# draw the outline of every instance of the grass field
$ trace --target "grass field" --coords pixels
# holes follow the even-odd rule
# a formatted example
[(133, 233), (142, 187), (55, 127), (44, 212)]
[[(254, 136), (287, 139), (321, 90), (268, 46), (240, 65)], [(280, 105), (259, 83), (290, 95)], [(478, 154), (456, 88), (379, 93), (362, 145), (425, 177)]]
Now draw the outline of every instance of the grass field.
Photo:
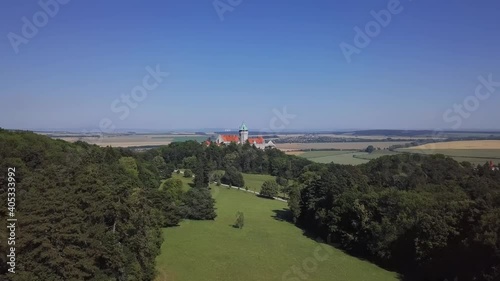
[(297, 156), (302, 157), (318, 163), (331, 163), (331, 162), (339, 164), (352, 165), (357, 165), (362, 164), (368, 162), (368, 160), (356, 158), (353, 156), (360, 156), (368, 154), (364, 152), (348, 151), (309, 151), (311, 152), (306, 152)]
[(154, 146), (167, 145), (173, 142), (180, 142), (190, 140), (195, 140), (201, 142), (207, 139), (208, 136), (197, 135), (189, 134), (191, 135), (165, 134), (140, 134), (136, 135), (107, 135), (100, 137), (75, 137), (70, 135), (56, 138), (71, 142), (79, 141), (83, 141), (101, 146), (125, 147)]
[(260, 192), (262, 184), (267, 180), (275, 180), (275, 177), (270, 175), (250, 174), (243, 173), (243, 177), (245, 182), (245, 185), (248, 186), (249, 190)]
[(182, 175), (184, 174), (179, 174), (173, 173), (172, 176), (172, 178), (176, 179), (180, 179), (183, 183), (183, 190), (186, 191), (190, 188), (190, 183), (193, 183), (193, 178), (186, 178)]
[(361, 159), (369, 160), (376, 159), (383, 156), (392, 155), (396, 155), (401, 153), (387, 150), (376, 150), (371, 153), (357, 155), (354, 157)]
[(185, 136), (181, 137), (174, 137), (172, 141), (173, 142), (182, 142), (192, 140), (199, 142), (202, 142), (206, 140), (210, 136)]
[[(368, 262), (352, 257), (337, 249), (304, 236), (301, 230), (290, 223), (273, 218), (278, 213), (282, 213), (287, 203), (274, 200), (263, 199), (249, 193), (232, 189), (220, 188), (213, 186), (212, 193), (215, 199), (218, 217), (213, 221), (185, 221), (178, 227), (164, 229), (165, 241), (162, 246), (161, 253), (157, 258), (158, 281), (204, 281), (208, 280), (229, 281), (250, 281), (301, 280), (297, 275), (293, 275), (290, 270), (295, 266), (310, 280), (321, 281), (355, 281), (359, 280), (382, 281), (398, 280), (397, 274), (382, 269)], [(232, 227), (237, 211), (243, 211), (245, 218), (244, 228), (240, 230)]]
[[(263, 183), (267, 180), (275, 180), (275, 177), (270, 175), (254, 174), (242, 173), (244, 179), (245, 185), (246, 186), (248, 186), (249, 190), (259, 192)], [(179, 174), (173, 173), (173, 178), (178, 178), (182, 180), (186, 189), (189, 188), (189, 183), (192, 183), (192, 179), (183, 177), (183, 174)], [(225, 172), (222, 170), (218, 170), (218, 172)]]
[(332, 163), (351, 165), (358, 165), (383, 156), (390, 155), (394, 155), (402, 153), (413, 153), (430, 155), (433, 154), (441, 154), (452, 157), (454, 159), (459, 162), (467, 161), (475, 165), (480, 164), (482, 165), (491, 160), (495, 163), (500, 163), (500, 149), (427, 149), (405, 148), (395, 151), (381, 150), (377, 150), (370, 154), (362, 152), (346, 151), (318, 151), (304, 152), (297, 155), (318, 163)]

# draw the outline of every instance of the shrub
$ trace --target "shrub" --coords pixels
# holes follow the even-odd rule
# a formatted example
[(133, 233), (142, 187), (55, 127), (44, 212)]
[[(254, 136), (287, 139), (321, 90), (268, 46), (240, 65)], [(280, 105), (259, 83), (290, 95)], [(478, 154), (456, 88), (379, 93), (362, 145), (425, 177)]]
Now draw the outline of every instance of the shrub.
[(239, 210), (236, 215), (236, 220), (233, 226), (236, 228), (242, 229), (244, 225), (244, 216), (243, 212), (239, 212)]

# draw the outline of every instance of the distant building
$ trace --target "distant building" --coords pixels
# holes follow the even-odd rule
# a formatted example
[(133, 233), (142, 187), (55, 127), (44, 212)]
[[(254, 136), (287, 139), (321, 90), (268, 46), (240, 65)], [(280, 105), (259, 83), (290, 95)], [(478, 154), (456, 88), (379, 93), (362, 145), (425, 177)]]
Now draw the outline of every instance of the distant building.
[(490, 165), (489, 165), (491, 170), (494, 171), (499, 171), (499, 169), (500, 171), (499, 166), (495, 166), (492, 161), (490, 161)]
[[(258, 148), (263, 149), (267, 147), (275, 147), (275, 144), (271, 141), (266, 142), (262, 136), (254, 137), (249, 137), (248, 128), (243, 122), (239, 129), (239, 135), (228, 135), (224, 134), (218, 135), (214, 142), (218, 145), (224, 144), (226, 145), (232, 143), (243, 144), (248, 141), (251, 145), (255, 145)], [(212, 142), (210, 139), (205, 142), (205, 144), (209, 144)]]

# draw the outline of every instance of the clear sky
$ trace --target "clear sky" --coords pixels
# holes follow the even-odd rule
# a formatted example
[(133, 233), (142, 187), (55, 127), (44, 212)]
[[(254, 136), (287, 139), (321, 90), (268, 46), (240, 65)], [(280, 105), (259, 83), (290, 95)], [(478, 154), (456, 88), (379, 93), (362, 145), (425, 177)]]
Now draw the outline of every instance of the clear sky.
[[(344, 129), (348, 128), (385, 129), (452, 129), (500, 129), (500, 0), (470, 1), (401, 0), (398, 6), (391, 0), (342, 1), (324, 0), (218, 0), (217, 11), (212, 0), (117, 1), (73, 0), (66, 4), (49, 5), (50, 16), (37, 1), (11, 1), (0, 2), (0, 127), (32, 129), (51, 128), (98, 128), (105, 118), (104, 125), (119, 128), (166, 129), (195, 128), (235, 128), (244, 120), (250, 129), (270, 127), (270, 122), (281, 128), (292, 129)], [(391, 17), (370, 40), (367, 46), (355, 43), (356, 25), (363, 30), (374, 18), (370, 11), (388, 10), (388, 5), (392, 7)], [(496, 83), (490, 95), (484, 86), (481, 101), (474, 96), (481, 75), (487, 79), (489, 74)], [(145, 78), (150, 89), (137, 100), (125, 104), (120, 97), (142, 88)], [(358, 48), (348, 62), (340, 47), (342, 42)], [(157, 81), (148, 76), (147, 66), (170, 74)], [(275, 117), (285, 106), (289, 117), (284, 123)], [(469, 102), (468, 108), (459, 114), (453, 106)], [(35, 33), (29, 27), (32, 23), (38, 29)], [(29, 24), (22, 21), (25, 16)]]

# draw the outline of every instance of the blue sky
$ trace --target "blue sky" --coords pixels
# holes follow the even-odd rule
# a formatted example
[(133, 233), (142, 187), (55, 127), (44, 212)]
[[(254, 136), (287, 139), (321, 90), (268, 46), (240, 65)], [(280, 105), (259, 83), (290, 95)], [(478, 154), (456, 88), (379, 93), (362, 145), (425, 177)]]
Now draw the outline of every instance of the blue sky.
[[(474, 95), (480, 76), (492, 75), (492, 81), (500, 81), (500, 1), (458, 1), (400, 0), (399, 13), (391, 15), (391, 21), (357, 54), (353, 54), (349, 64), (339, 46), (343, 42), (355, 46), (355, 27), (364, 28), (373, 18), (371, 11), (387, 10), (391, 1), (369, 0), (363, 1), (245, 0), (224, 13), (222, 21), (211, 0), (120, 1), (73, 0), (66, 4), (58, 4), (59, 10), (29, 39), (22, 34), (24, 16), (32, 23), (43, 9), (37, 1), (10, 1), (0, 3), (0, 127), (32, 129), (51, 128), (98, 128), (104, 119), (115, 128), (167, 129), (220, 127), (235, 128), (244, 120), (251, 129), (269, 128), (278, 111), (285, 110), (294, 116), (279, 128), (292, 129), (394, 128), (399, 129), (499, 129), (500, 87), (461, 116), (455, 110), (443, 118), (446, 112)], [(133, 108), (128, 104), (128, 115), (111, 108), (117, 99), (116, 107), (125, 105), (119, 100), (123, 94), (130, 95), (134, 87), (142, 85), (148, 66), (170, 73)], [(12, 34), (24, 38), (24, 43), (17, 42), (17, 55), (12, 44)], [(219, 5), (237, 4), (237, 0), (220, 0)]]

